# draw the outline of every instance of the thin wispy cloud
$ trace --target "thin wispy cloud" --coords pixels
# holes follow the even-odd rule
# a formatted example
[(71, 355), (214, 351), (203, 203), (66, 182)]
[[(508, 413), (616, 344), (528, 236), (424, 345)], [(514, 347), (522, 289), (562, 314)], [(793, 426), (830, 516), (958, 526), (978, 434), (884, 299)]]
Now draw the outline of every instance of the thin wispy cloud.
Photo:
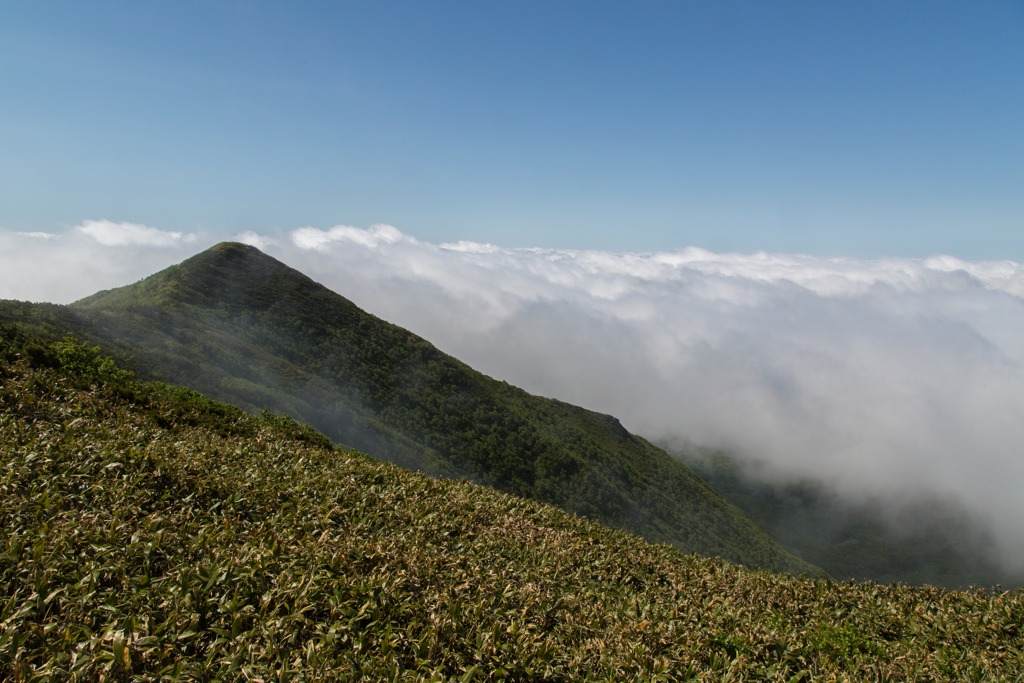
[(328, 248), (332, 243), (353, 243), (366, 247), (372, 248), (382, 244), (393, 244), (400, 241), (414, 243), (418, 242), (413, 238), (404, 235), (394, 227), (386, 225), (374, 225), (368, 230), (347, 226), (337, 226), (325, 231), (310, 227), (296, 229), (291, 234), (291, 240), (298, 248), (322, 251)]
[(16, 232), (17, 235), (37, 239), (41, 239), (46, 240), (55, 239), (59, 236), (55, 233), (41, 232)]
[[(652, 439), (671, 439), (730, 450), (744, 458), (768, 461), (785, 476), (807, 476), (829, 482), (847, 494), (907, 497), (926, 492), (952, 496), (989, 519), (1007, 558), (1024, 565), (1024, 503), (1018, 490), (1024, 474), (1024, 265), (1009, 261), (965, 261), (947, 256), (866, 260), (786, 254), (720, 254), (694, 248), (651, 254), (509, 248), (473, 242), (433, 244), (415, 239), (388, 225), (370, 227), (301, 228), (271, 237), (243, 233), (234, 237), (255, 245), (386, 320), (404, 326), (481, 371), (529, 390), (618, 416), (630, 430)], [(194, 242), (113, 242), (113, 235), (154, 233), (106, 229), (107, 244), (77, 227), (49, 241), (0, 231), (0, 296), (66, 302), (104, 288), (123, 285), (179, 261), (217, 241), (211, 235), (197, 235)]]
[(196, 242), (198, 237), (194, 234), (186, 234), (181, 232), (161, 230), (157, 228), (135, 223), (123, 222), (116, 223), (108, 220), (87, 220), (75, 228), (105, 246), (131, 246), (172, 247), (183, 243), (187, 244)]

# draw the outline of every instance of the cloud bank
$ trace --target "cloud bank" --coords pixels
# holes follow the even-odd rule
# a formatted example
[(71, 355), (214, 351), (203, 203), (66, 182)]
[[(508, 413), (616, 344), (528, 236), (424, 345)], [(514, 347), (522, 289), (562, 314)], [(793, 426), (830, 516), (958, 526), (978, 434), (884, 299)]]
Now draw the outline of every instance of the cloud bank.
[[(532, 391), (618, 416), (630, 430), (652, 439), (684, 439), (698, 445), (727, 448), (745, 458), (768, 461), (782, 474), (820, 478), (849, 495), (911, 497), (923, 491), (951, 496), (990, 519), (1004, 553), (1019, 567), (1024, 566), (1024, 499), (1018, 492), (1024, 477), (1024, 265), (1012, 262), (970, 262), (948, 257), (867, 260), (780, 254), (718, 254), (695, 248), (650, 254), (507, 248), (471, 242), (436, 245), (419, 241), (388, 225), (370, 227), (301, 228), (272, 238), (249, 233), (235, 237), (264, 249), (382, 318), (408, 328), (485, 373)], [(4, 275), (0, 296), (65, 301), (139, 278), (208, 246), (214, 239), (123, 228), (87, 231), (85, 223), (51, 240), (0, 232), (4, 271), (11, 265), (10, 246), (63, 264), (81, 256), (78, 270), (35, 268), (35, 296), (17, 295)], [(114, 283), (96, 274), (104, 267), (123, 280)], [(133, 271), (122, 262), (127, 253), (134, 255)]]
[(57, 233), (0, 231), (0, 298), (68, 303), (101, 290), (126, 285), (180, 261), (218, 241), (212, 235), (167, 231), (137, 223), (102, 220), (85, 220), (81, 224)]
[(954, 496), (991, 519), (1003, 547), (1016, 563), (1024, 564), (1024, 499), (1018, 492), (1024, 477), (1024, 265), (1012, 262), (969, 262), (950, 257), (867, 260), (780, 254), (717, 254), (695, 248), (651, 254), (504, 248), (472, 242), (435, 245), (421, 242), (387, 225), (364, 230), (341, 225), (326, 231), (307, 228), (293, 231), (277, 255), (377, 315), (415, 331), (476, 368), (524, 388), (618, 416), (629, 429), (652, 439), (682, 439), (767, 461), (785, 475), (821, 478), (845, 494), (908, 497), (925, 492)]

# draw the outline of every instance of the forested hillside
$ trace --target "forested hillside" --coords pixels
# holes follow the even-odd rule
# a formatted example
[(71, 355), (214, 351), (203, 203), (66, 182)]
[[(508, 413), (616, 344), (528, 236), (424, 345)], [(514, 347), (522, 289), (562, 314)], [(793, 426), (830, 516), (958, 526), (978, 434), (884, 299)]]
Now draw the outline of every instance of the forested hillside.
[(461, 477), (640, 534), (646, 539), (756, 567), (822, 577), (821, 570), (790, 554), (693, 473), (662, 450), (625, 430), (616, 419), (551, 399), (540, 398), (477, 372), (415, 335), (363, 311), (349, 301), (254, 248), (227, 242), (132, 285), (95, 294), (68, 307), (18, 302), (0, 302), (0, 318), (53, 340), (69, 333), (97, 344), (142, 378), (186, 386), (254, 413), (261, 409), (288, 414), (319, 429), (334, 441), (392, 462), (437, 476)]
[(1024, 669), (1024, 594), (965, 592), (802, 579), (744, 568), (659, 546), (547, 506), (464, 482), (435, 479), (335, 447), (312, 429), (273, 415), (253, 416), (185, 389), (139, 382), (88, 347), (66, 342), (50, 346), (3, 326), (0, 342), (0, 680), (562, 681), (965, 681), (1014, 681)]

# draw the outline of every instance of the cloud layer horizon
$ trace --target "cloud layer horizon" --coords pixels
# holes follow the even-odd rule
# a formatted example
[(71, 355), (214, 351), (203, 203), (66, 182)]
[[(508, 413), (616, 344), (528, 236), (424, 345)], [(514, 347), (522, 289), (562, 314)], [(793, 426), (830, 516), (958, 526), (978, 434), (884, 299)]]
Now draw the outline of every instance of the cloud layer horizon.
[[(695, 248), (652, 254), (508, 248), (473, 242), (435, 244), (419, 241), (389, 225), (370, 227), (301, 228), (269, 237), (247, 232), (236, 236), (299, 270), (381, 318), (407, 328), (483, 372), (526, 389), (619, 417), (628, 429), (653, 440), (682, 440), (770, 463), (782, 476), (805, 476), (827, 482), (845, 494), (897, 497), (929, 493), (952, 496), (988, 520), (1006, 559), (1016, 568), (1024, 567), (1024, 499), (1018, 492), (1024, 469), (1024, 266), (1011, 261), (963, 261), (953, 257), (860, 259), (784, 254), (718, 254)], [(68, 302), (101, 289), (128, 284), (220, 241), (215, 235), (173, 233), (136, 224), (89, 221), (59, 234), (0, 232), (0, 297)]]

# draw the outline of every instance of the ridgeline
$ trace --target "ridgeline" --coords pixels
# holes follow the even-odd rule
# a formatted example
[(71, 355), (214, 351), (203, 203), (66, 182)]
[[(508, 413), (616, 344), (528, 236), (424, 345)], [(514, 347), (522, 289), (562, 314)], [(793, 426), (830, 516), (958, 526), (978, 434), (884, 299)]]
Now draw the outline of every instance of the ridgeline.
[(130, 286), (98, 293), (68, 306), (0, 301), (0, 319), (53, 341), (69, 334), (93, 343), (141, 378), (185, 386), (253, 413), (263, 409), (291, 416), (317, 429), (334, 441), (396, 464), (437, 476), (461, 478), (566, 510), (682, 550), (780, 572), (824, 577), (825, 573), (785, 550), (684, 465), (643, 439), (631, 434), (614, 418), (551, 399), (537, 397), (478, 372), (410, 332), (363, 311), (348, 300), (248, 245), (226, 242)]

